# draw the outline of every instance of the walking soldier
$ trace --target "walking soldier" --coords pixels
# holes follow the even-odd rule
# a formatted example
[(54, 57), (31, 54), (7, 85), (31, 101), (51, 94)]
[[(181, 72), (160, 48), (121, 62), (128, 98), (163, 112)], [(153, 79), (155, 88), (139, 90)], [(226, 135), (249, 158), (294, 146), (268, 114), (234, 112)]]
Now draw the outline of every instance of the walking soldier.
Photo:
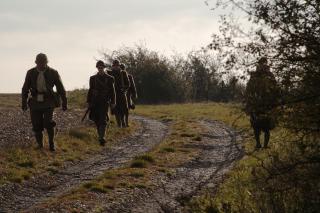
[[(126, 96), (128, 104), (128, 108), (134, 110), (135, 108), (135, 102), (137, 98), (137, 92), (133, 76), (132, 75), (128, 73), (128, 75), (130, 86), (127, 92)], [(126, 125), (128, 128), (129, 124), (129, 109), (125, 114), (125, 119)], [(120, 65), (121, 70), (126, 71), (126, 66), (123, 64)]]
[(105, 132), (107, 124), (109, 120), (108, 113), (109, 106), (114, 109), (116, 101), (114, 82), (114, 78), (104, 72), (105, 66), (104, 61), (98, 61), (96, 64), (96, 68), (98, 69), (98, 73), (95, 75), (90, 77), (90, 85), (87, 97), (88, 108), (91, 110), (89, 116), (90, 120), (94, 121), (96, 125), (100, 145), (104, 146), (106, 142), (105, 139)]
[(267, 58), (263, 57), (259, 60), (256, 72), (252, 73), (246, 89), (245, 95), (246, 99), (246, 111), (250, 116), (251, 124), (253, 128), (256, 141), (256, 148), (261, 148), (260, 139), (260, 135), (262, 131), (265, 133), (264, 142), (264, 147), (267, 148), (269, 142), (270, 136), (270, 132), (275, 126), (276, 121), (274, 111), (275, 106), (277, 106), (279, 97), (279, 89), (276, 81), (274, 75), (270, 72), (270, 68), (267, 63)]
[(117, 121), (118, 127), (123, 128), (128, 126), (125, 119), (125, 114), (127, 114), (129, 109), (128, 108), (128, 103), (126, 94), (130, 86), (128, 75), (126, 71), (120, 69), (120, 63), (118, 60), (114, 60), (112, 65), (112, 69), (113, 70), (109, 71), (109, 74), (114, 77), (115, 83), (115, 88), (117, 101), (116, 102), (116, 106), (113, 112), (115, 115)]
[[(63, 111), (67, 110), (67, 103), (66, 92), (60, 77), (57, 71), (48, 66), (48, 60), (46, 54), (41, 53), (36, 56), (36, 67), (31, 69), (27, 72), (24, 84), (22, 90), (22, 110), (25, 111), (30, 107), (31, 120), (37, 144), (40, 149), (43, 148), (43, 130), (46, 129), (48, 135), (50, 151), (55, 151), (54, 138), (54, 128), (56, 124), (53, 120), (53, 113), (55, 108), (60, 106), (60, 98), (62, 101), (62, 107)], [(54, 85), (57, 88), (57, 94), (53, 90)], [(28, 97), (31, 92), (31, 98)]]

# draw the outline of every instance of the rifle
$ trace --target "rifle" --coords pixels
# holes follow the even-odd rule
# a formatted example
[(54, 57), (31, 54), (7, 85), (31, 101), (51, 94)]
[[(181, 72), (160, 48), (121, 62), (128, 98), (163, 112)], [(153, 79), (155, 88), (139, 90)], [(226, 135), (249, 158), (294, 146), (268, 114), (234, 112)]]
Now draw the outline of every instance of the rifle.
[(81, 120), (81, 122), (83, 122), (87, 116), (91, 109), (92, 108), (88, 107), (84, 115)]

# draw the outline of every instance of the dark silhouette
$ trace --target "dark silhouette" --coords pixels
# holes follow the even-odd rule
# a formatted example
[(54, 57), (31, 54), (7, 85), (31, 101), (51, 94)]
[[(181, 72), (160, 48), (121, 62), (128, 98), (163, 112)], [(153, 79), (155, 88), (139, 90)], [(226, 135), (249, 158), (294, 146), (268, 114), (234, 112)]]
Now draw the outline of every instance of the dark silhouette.
[(273, 114), (272, 109), (277, 105), (279, 93), (278, 87), (274, 75), (270, 72), (270, 68), (267, 64), (267, 58), (263, 57), (259, 60), (256, 71), (252, 73), (246, 89), (246, 111), (250, 116), (251, 124), (253, 128), (256, 141), (256, 148), (261, 148), (260, 137), (262, 130), (264, 133), (264, 148), (267, 148), (269, 142), (270, 136), (270, 130), (275, 127), (275, 117)]
[[(130, 109), (133, 110), (135, 109), (135, 102), (137, 99), (137, 92), (133, 76), (130, 74), (128, 74), (129, 82), (130, 82), (130, 86), (128, 90), (126, 95), (129, 109), (125, 114), (125, 121), (127, 128), (129, 125), (129, 111)], [(121, 70), (126, 71), (126, 66), (123, 64), (120, 65)]]
[(123, 70), (122, 71), (120, 67), (120, 63), (118, 60), (114, 60), (112, 66), (112, 70), (108, 72), (110, 75), (114, 77), (115, 83), (116, 99), (117, 97), (116, 105), (113, 111), (112, 111), (115, 116), (117, 121), (118, 127), (123, 128), (127, 127), (128, 126), (125, 120), (125, 114), (127, 114), (129, 109), (128, 110), (128, 106), (127, 95), (126, 97), (127, 92), (130, 87), (130, 84), (127, 72)]
[[(53, 113), (55, 108), (60, 106), (60, 97), (62, 101), (62, 108), (64, 111), (67, 110), (67, 103), (66, 92), (63, 85), (60, 77), (57, 71), (53, 69), (48, 66), (48, 60), (46, 55), (42, 53), (37, 55), (35, 62), (37, 66), (31, 69), (27, 72), (24, 84), (22, 90), (22, 110), (27, 111), (29, 105), (30, 111), (32, 124), (35, 135), (36, 141), (40, 149), (43, 148), (43, 133), (44, 127), (47, 131), (49, 140), (50, 151), (55, 151), (54, 138), (54, 128), (56, 124), (53, 120)], [(55, 85), (58, 93), (56, 93), (52, 90)], [(31, 98), (28, 97), (31, 92)]]
[(105, 134), (107, 123), (109, 121), (108, 112), (110, 104), (112, 109), (115, 107), (116, 99), (115, 93), (114, 82), (115, 82), (113, 77), (104, 72), (105, 66), (104, 61), (98, 61), (96, 64), (96, 68), (98, 69), (98, 73), (95, 75), (90, 77), (90, 86), (87, 97), (88, 108), (90, 112), (89, 116), (90, 120), (94, 121), (96, 125), (100, 145), (104, 146), (106, 142), (105, 139)]

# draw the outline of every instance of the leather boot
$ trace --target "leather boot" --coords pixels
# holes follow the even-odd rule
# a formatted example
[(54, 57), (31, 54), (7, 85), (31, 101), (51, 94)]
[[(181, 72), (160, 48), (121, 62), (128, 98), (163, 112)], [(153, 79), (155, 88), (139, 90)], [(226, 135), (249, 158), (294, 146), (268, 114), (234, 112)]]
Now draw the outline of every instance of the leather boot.
[(105, 126), (99, 126), (97, 129), (98, 132), (99, 142), (101, 146), (104, 146), (106, 142), (105, 139)]
[(269, 130), (265, 132), (264, 141), (264, 147), (265, 149), (269, 147), (268, 146), (270, 138), (270, 131)]
[(41, 149), (42, 149), (44, 145), (43, 144), (43, 133), (41, 132), (36, 132), (35, 135), (36, 141), (38, 145), (38, 148)]
[(49, 150), (53, 152), (55, 151), (54, 138), (54, 128), (49, 128), (51, 129), (47, 129), (48, 136), (49, 142)]
[(254, 129), (254, 133), (256, 142), (256, 149), (260, 149), (261, 148), (260, 137), (261, 131), (258, 129)]

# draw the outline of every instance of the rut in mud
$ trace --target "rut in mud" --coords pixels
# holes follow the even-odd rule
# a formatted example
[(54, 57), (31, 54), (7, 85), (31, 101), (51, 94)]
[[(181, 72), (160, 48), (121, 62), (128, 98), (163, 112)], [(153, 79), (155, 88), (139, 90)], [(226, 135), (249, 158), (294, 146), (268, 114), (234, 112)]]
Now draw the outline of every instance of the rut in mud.
[(102, 174), (106, 170), (122, 166), (137, 155), (144, 153), (148, 151), (161, 142), (166, 135), (167, 131), (167, 127), (163, 124), (157, 121), (141, 117), (134, 117), (135, 120), (141, 123), (141, 128), (132, 136), (120, 142), (115, 146), (105, 150), (89, 159), (81, 162), (68, 168), (61, 169), (57, 174), (51, 175), (43, 175), (36, 177), (31, 180), (21, 184), (8, 184), (0, 187), (0, 212), (15, 212), (28, 209), (43, 202), (49, 198), (58, 196), (85, 182), (93, 179)]

